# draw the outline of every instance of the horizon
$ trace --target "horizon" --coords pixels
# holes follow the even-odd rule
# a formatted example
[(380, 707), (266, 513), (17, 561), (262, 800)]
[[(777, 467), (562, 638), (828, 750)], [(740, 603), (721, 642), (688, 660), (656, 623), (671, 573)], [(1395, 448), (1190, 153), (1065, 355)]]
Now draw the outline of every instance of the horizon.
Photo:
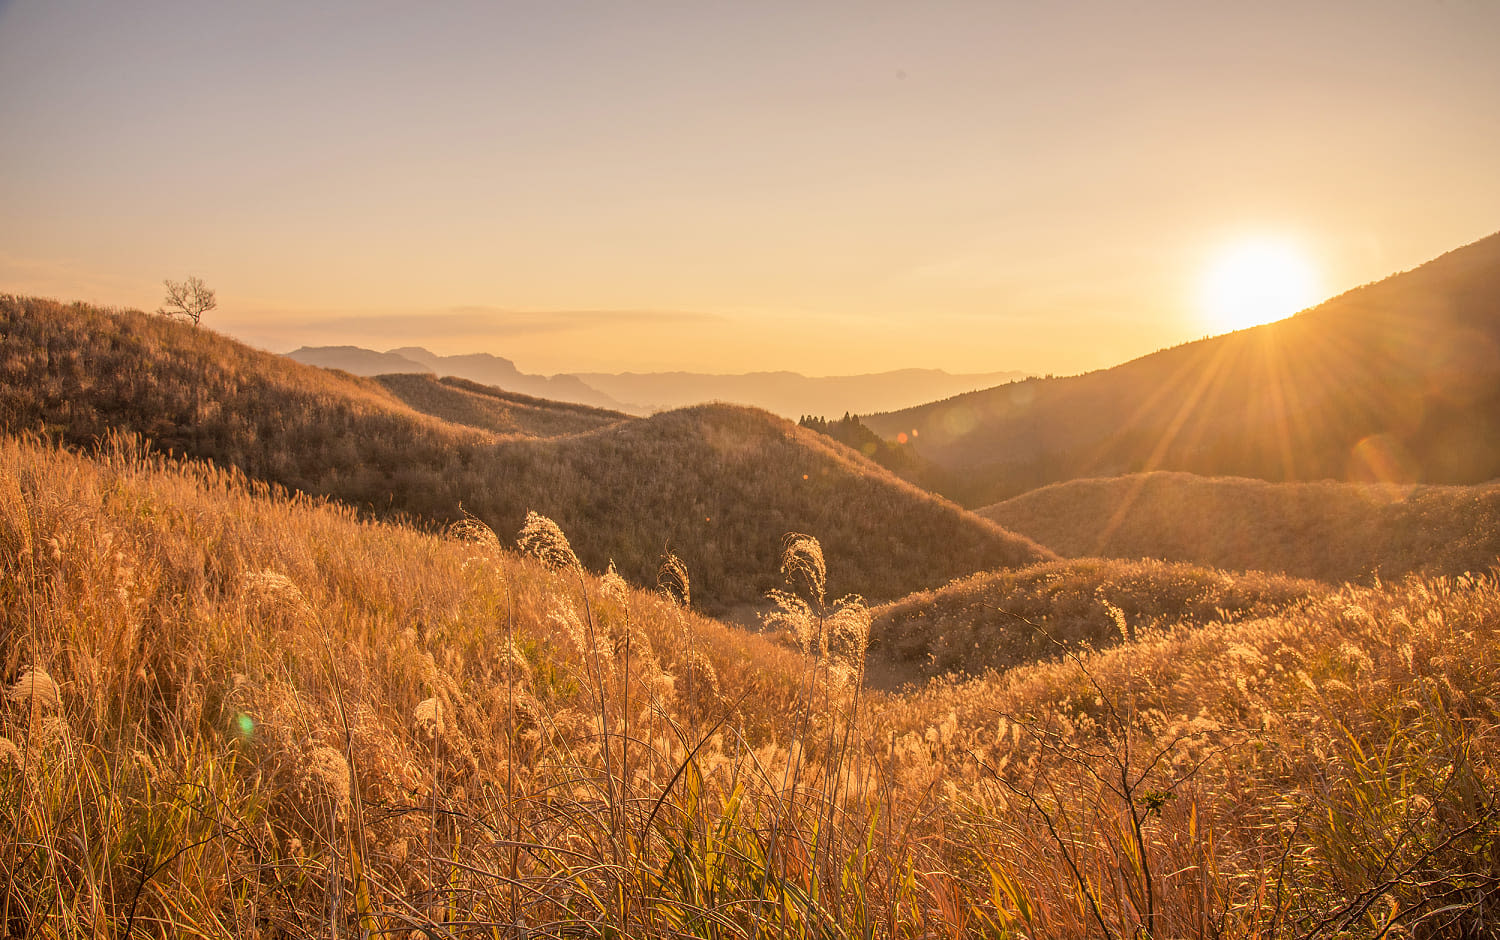
[(1500, 33), (1500, 7), (1483, 4), (1336, 3), (1217, 11), (1174, 0), (1124, 14), (1101, 0), (1064, 10), (948, 3), (924, 8), (836, 4), (792, 10), (666, 4), (628, 12), (603, 5), (560, 11), (545, 4), (214, 8), (159, 1), (125, 8), (15, 0), (0, 7), (0, 117), (13, 132), (0, 190), (10, 223), (0, 234), (0, 283), (9, 291), (154, 310), (165, 278), (202, 277), (220, 299), (205, 325), (266, 350), (342, 344), (381, 350), (417, 345), (442, 355), (489, 351), (531, 374), (683, 371), (727, 375), (786, 370), (817, 378), (919, 368), (971, 373), (1081, 374), (1300, 309), (1415, 266), (1495, 232), (1500, 202), (1491, 156), (1500, 146), (1500, 69), (1487, 40)]

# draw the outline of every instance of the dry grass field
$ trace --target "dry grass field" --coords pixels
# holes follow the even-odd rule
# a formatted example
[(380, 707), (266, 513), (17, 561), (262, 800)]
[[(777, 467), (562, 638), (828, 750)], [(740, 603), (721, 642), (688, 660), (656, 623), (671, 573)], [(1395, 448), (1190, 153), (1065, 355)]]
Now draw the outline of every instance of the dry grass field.
[[(1101, 610), (1130, 640), (891, 696), (862, 684), (871, 613), (857, 598), (833, 598), (819, 545), (805, 536), (785, 541), (768, 626), (787, 643), (729, 628), (695, 614), (691, 572), (668, 558), (659, 593), (584, 572), (561, 530), (540, 516), (501, 534), (471, 522), (439, 534), (368, 520), (335, 504), (284, 494), (206, 464), (168, 462), (119, 437), (92, 458), (15, 437), (0, 444), (0, 669), (7, 687), (0, 711), (0, 914), (12, 936), (1075, 937), (1482, 936), (1499, 915), (1500, 587), (1490, 574), (1327, 590), (1282, 607), (1284, 582), (1213, 587), (1197, 569), (1111, 564), (1053, 571), (1059, 579), (1100, 585)], [(1186, 600), (1240, 606), (1227, 617), (1126, 614), (1129, 584), (1183, 583)]]
[(0, 940), (1500, 940), (1500, 230), (1500, 0), (754, 2), (0, 2)]
[[(1330, 528), (1314, 553), (1332, 565), (1363, 559), (1384, 576), (1361, 587), (1163, 561), (1057, 559), (1041, 547), (900, 481), (847, 447), (754, 409), (707, 405), (634, 421), (433, 382), (402, 392), (427, 415), (380, 382), (307, 368), (187, 326), (137, 314), (8, 297), (0, 301), (0, 767), (0, 924), (15, 937), (968, 938), (1485, 937), (1500, 913), (1500, 609), (1482, 490), (1421, 489), (1362, 516), (1342, 488), (1262, 491), (1248, 482), (1150, 477), (1126, 505), (1114, 481), (1041, 492), (1055, 518), (1093, 518), (1100, 538), (1209, 532), (1248, 521), (1210, 508), (1227, 500), (1262, 518), (1249, 542), (1272, 541), (1276, 505)], [(1394, 575), (1441, 544), (1469, 573)], [(703, 616), (732, 603), (758, 605), (764, 629), (753, 633)]]

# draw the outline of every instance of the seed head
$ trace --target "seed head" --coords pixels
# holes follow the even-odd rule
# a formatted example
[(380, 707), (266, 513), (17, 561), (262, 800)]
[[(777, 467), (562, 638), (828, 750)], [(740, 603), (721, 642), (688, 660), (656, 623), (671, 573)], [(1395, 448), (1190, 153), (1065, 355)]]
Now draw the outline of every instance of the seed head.
[(435, 739), (441, 737), (445, 730), (443, 707), (441, 701), (435, 697), (430, 697), (420, 702), (414, 710), (413, 717), (414, 724), (419, 734)]
[(475, 517), (469, 516), (452, 524), (448, 530), (448, 535), (454, 539), (479, 549), (492, 551), (497, 554), (501, 547), (498, 538), (490, 527)]
[(658, 573), (658, 591), (672, 603), (685, 608), (691, 606), (691, 584), (686, 566), (676, 555), (669, 552), (664, 557)]
[(241, 585), (247, 597), (254, 602), (274, 607), (280, 607), (305, 616), (311, 616), (313, 611), (305, 596), (295, 583), (287, 575), (268, 569), (246, 572), (241, 576)]
[(783, 537), (781, 571), (789, 585), (796, 589), (800, 580), (810, 600), (820, 609), (823, 605), (826, 587), (826, 566), (820, 543), (814, 536), (798, 533), (789, 533)]
[(307, 755), (306, 780), (311, 790), (330, 797), (341, 812), (350, 802), (351, 791), (349, 766), (343, 753), (337, 749), (324, 745), (315, 746)]
[(59, 711), (61, 707), (61, 698), (58, 684), (44, 671), (33, 666), (21, 674), (7, 692), (7, 697), (11, 702), (21, 705), (38, 713)]
[(601, 593), (607, 598), (619, 604), (626, 604), (628, 588), (624, 580), (618, 573), (611, 558), (606, 572), (600, 580)]
[(520, 531), (517, 543), (522, 552), (537, 558), (553, 570), (581, 570), (581, 564), (560, 527), (550, 519), (530, 510)]

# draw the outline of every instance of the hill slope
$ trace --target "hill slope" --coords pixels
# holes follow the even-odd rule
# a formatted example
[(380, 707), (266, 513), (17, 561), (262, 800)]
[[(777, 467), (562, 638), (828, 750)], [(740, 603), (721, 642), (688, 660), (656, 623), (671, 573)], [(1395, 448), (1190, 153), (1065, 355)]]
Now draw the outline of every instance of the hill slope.
[(983, 568), (1030, 564), (1052, 554), (909, 485), (821, 436), (754, 409), (710, 405), (551, 440), (507, 439), (418, 414), (373, 380), (326, 372), (244, 346), (213, 333), (142, 314), (4, 296), (0, 301), (0, 427), (11, 430), (45, 429), (70, 443), (90, 445), (114, 429), (143, 433), (159, 447), (237, 467), (253, 478), (338, 499), (373, 512), (449, 523), (470, 512), (504, 535), (517, 531), (529, 509), (552, 517), (581, 544), (584, 561), (596, 571), (613, 561), (636, 584), (654, 584), (662, 553), (672, 550), (690, 566), (697, 600), (712, 609), (758, 600), (775, 583), (781, 536), (794, 529), (819, 537), (840, 577), (830, 588), (885, 600)]
[(931, 591), (923, 591), (874, 608), (869, 647), (869, 675), (873, 684), (889, 688), (943, 675), (975, 675), (1063, 657), (1063, 652), (1117, 645), (1146, 631), (1165, 627), (1227, 623), (1273, 615), (1309, 597), (1326, 594), (1330, 589), (1318, 583), (1254, 572), (1236, 575), (1190, 564), (1088, 559), (1039, 564), (1022, 570), (980, 573)]
[(625, 413), (583, 405), (548, 400), (510, 392), (451, 376), (440, 379), (431, 374), (398, 373), (374, 376), (374, 380), (401, 401), (416, 410), (452, 423), (505, 434), (544, 437), (583, 432), (630, 419)]
[(1286, 481), (1326, 479), (1474, 483), (1500, 476), (1500, 234), (1444, 255), (1416, 269), (1342, 295), (1286, 320), (1165, 350), (1107, 370), (1070, 378), (1026, 381), (863, 420), (884, 437), (913, 432), (918, 452), (950, 468), (964, 468), (971, 481), (960, 495), (966, 505), (984, 505), (1059, 480), (1165, 469)]
[(1229, 569), (1279, 572), (1331, 582), (1367, 581), (1374, 575), (1391, 578), (1414, 572), (1432, 575), (1483, 571), (1500, 561), (1500, 485), (1395, 487), (1330, 482), (1278, 483), (1236, 478), (1206, 478), (1183, 473), (1157, 472), (1118, 478), (1080, 480), (1044, 487), (978, 511), (1003, 526), (1027, 535), (1067, 557), (1157, 558)]

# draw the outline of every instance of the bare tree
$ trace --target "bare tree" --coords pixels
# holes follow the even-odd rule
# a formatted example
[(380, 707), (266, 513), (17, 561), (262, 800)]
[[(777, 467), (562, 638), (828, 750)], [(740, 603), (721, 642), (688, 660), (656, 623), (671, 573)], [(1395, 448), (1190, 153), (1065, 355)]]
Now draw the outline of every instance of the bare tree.
[(185, 282), (179, 283), (168, 279), (164, 281), (167, 293), (164, 306), (158, 309), (157, 314), (170, 317), (182, 317), (190, 320), (195, 326), (199, 324), (202, 314), (215, 308), (217, 304), (214, 292), (206, 287), (201, 279), (191, 275)]

